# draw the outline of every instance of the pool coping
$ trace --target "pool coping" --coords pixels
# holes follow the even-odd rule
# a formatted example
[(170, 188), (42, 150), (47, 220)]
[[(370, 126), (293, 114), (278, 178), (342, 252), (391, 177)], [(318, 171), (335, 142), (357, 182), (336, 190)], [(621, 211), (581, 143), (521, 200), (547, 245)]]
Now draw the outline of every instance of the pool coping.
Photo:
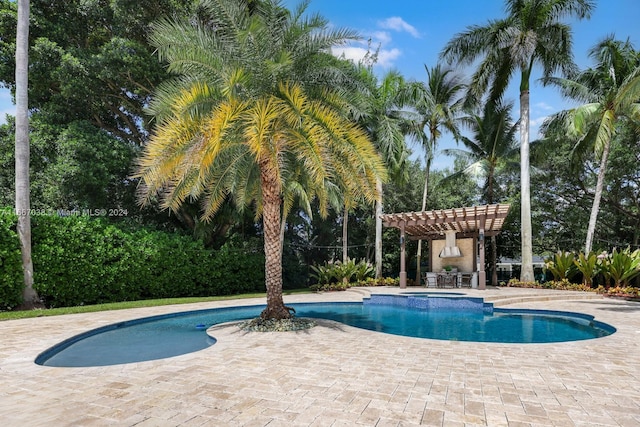
[[(0, 380), (4, 386), (0, 391), (0, 412), (8, 425), (34, 426), (67, 425), (127, 425), (131, 426), (196, 425), (472, 425), (577, 425), (640, 425), (640, 369), (631, 356), (640, 350), (640, 303), (602, 299), (582, 299), (578, 294), (566, 294), (561, 301), (548, 291), (501, 289), (483, 291), (465, 291), (466, 295), (510, 300), (527, 299), (510, 307), (582, 312), (617, 327), (617, 332), (606, 338), (557, 344), (516, 345), (452, 342), (395, 336), (327, 323), (303, 333), (240, 333), (233, 327), (216, 329), (217, 344), (203, 351), (167, 359), (106, 367), (82, 368), (49, 368), (33, 364), (36, 354), (76, 332), (124, 320), (193, 309), (264, 303), (264, 299), (231, 301), (71, 315), (0, 322)], [(372, 289), (285, 297), (285, 302), (359, 301), (368, 292), (403, 292), (397, 288)]]

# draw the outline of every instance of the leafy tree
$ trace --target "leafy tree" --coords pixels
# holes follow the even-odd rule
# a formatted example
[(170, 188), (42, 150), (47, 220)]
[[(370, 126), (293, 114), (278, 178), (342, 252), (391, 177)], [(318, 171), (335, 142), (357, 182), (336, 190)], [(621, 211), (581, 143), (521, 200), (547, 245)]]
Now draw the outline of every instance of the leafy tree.
[[(75, 122), (65, 126), (44, 123), (41, 116), (36, 114), (30, 118), (30, 174), (32, 207), (40, 211), (116, 209), (128, 211), (127, 215), (133, 215), (138, 211), (134, 199), (135, 183), (125, 178), (130, 172), (130, 167), (136, 151), (132, 146), (96, 128), (86, 121)], [(0, 187), (9, 189), (0, 196), (0, 205), (7, 205), (15, 193), (9, 187), (14, 174), (7, 168), (15, 161), (13, 154), (9, 149), (14, 140), (8, 131), (15, 128), (12, 120), (0, 129)]]
[(137, 174), (142, 179), (141, 202), (148, 203), (159, 194), (163, 208), (175, 210), (190, 198), (202, 198), (204, 218), (211, 218), (229, 196), (241, 210), (254, 200), (257, 215), (262, 217), (265, 259), (265, 282), (267, 290), (267, 307), (262, 314), (263, 318), (289, 318), (291, 313), (282, 300), (282, 256), (280, 240), (281, 207), (287, 171), (303, 164), (317, 193), (321, 215), (327, 212), (326, 182), (335, 182), (345, 194), (356, 200), (362, 198), (373, 202), (378, 196), (375, 191), (376, 178), (385, 176), (384, 166), (365, 132), (346, 117), (349, 107), (344, 93), (327, 87), (340, 87), (339, 71), (327, 50), (357, 35), (349, 30), (330, 30), (321, 16), (303, 17), (308, 3), (303, 3), (293, 12), (284, 9), (278, 1), (266, 0), (258, 3), (252, 12), (244, 1), (230, 3), (219, 0), (201, 1), (199, 23), (189, 19), (162, 20), (156, 24), (151, 41), (177, 78), (163, 85), (151, 107), (158, 125), (140, 159)]
[[(511, 117), (512, 103), (507, 104), (487, 102), (483, 109), (482, 115), (474, 114), (464, 117), (461, 121), (472, 131), (473, 137), (462, 136), (461, 141), (466, 146), (468, 151), (455, 149), (444, 150), (444, 154), (455, 155), (466, 162), (468, 166), (460, 172), (468, 175), (475, 179), (481, 179), (483, 183), (482, 190), (483, 201), (489, 205), (499, 201), (497, 189), (499, 175), (509, 169), (515, 169), (517, 165), (517, 153), (518, 149), (515, 137), (519, 123), (513, 121)], [(497, 260), (497, 247), (496, 236), (491, 236), (491, 253), (492, 283), (496, 287), (498, 283), (496, 264)]]
[[(376, 147), (381, 154), (391, 175), (399, 182), (406, 179), (405, 167), (408, 153), (405, 141), (408, 125), (399, 108), (401, 96), (405, 86), (405, 81), (399, 73), (391, 71), (382, 76), (379, 82), (372, 72), (370, 67), (359, 66), (360, 78), (364, 81), (366, 90), (362, 91), (363, 111), (360, 123), (366, 128)], [(375, 217), (375, 256), (376, 278), (382, 278), (382, 260), (383, 256), (382, 241), (383, 183), (379, 179), (376, 184), (377, 190), (381, 195), (380, 199), (376, 202)]]
[[(427, 82), (415, 82), (408, 84), (402, 96), (405, 103), (415, 110), (406, 114), (412, 122), (411, 131), (412, 136), (421, 143), (425, 151), (425, 168), (426, 168), (421, 210), (426, 210), (429, 187), (431, 164), (437, 149), (437, 141), (443, 130), (448, 130), (458, 139), (459, 130), (456, 122), (462, 106), (461, 100), (457, 98), (459, 93), (464, 89), (464, 85), (458, 76), (454, 75), (452, 70), (443, 68), (440, 63), (432, 68), (425, 67), (427, 74)], [(417, 275), (420, 276), (420, 262), (423, 242), (419, 239), (417, 254)]]
[(578, 161), (588, 151), (593, 150), (600, 161), (586, 237), (585, 253), (589, 253), (592, 248), (597, 219), (605, 181), (605, 176), (612, 142), (623, 121), (640, 121), (640, 55), (633, 47), (629, 41), (623, 42), (609, 36), (590, 50), (589, 56), (597, 62), (594, 67), (578, 73), (568, 78), (560, 78), (550, 77), (544, 81), (559, 87), (564, 96), (582, 102), (580, 106), (557, 114), (545, 128), (551, 133), (560, 132), (576, 141), (573, 152)]
[(483, 26), (471, 26), (465, 32), (459, 33), (450, 40), (442, 51), (442, 57), (451, 62), (455, 61), (467, 65), (472, 65), (479, 57), (481, 60), (472, 78), (470, 96), (474, 100), (480, 99), (491, 85), (490, 99), (495, 100), (501, 98), (513, 74), (520, 71), (520, 110), (521, 214), (522, 264), (521, 281), (534, 281), (533, 266), (530, 183), (529, 134), (530, 123), (529, 112), (529, 95), (531, 74), (535, 65), (541, 65), (545, 78), (559, 69), (568, 74), (574, 67), (571, 50), (571, 28), (560, 20), (566, 17), (588, 18), (594, 6), (593, 0), (505, 0), (507, 16), (502, 19), (492, 20)]
[[(190, 13), (196, 20), (197, 13), (191, 0), (76, 0), (53, 2), (42, 0), (31, 0), (30, 103), (32, 158), (32, 202), (36, 208), (70, 209), (76, 207), (96, 209), (103, 207), (103, 202), (88, 195), (89, 186), (81, 185), (88, 176), (93, 181), (109, 178), (109, 208), (126, 208), (130, 215), (169, 230), (180, 228), (191, 230), (195, 237), (204, 239), (208, 247), (219, 247), (230, 234), (242, 228), (246, 219), (229, 204), (209, 224), (199, 221), (197, 203), (186, 203), (182, 209), (169, 215), (159, 213), (154, 204), (140, 211), (134, 203), (136, 182), (130, 179), (132, 155), (145, 143), (153, 123), (143, 109), (150, 102), (151, 90), (169, 77), (167, 69), (159, 60), (147, 38), (153, 22), (161, 17)], [(13, 1), (0, 0), (0, 85), (14, 89), (16, 7)], [(4, 176), (0, 176), (3, 182), (0, 200), (13, 194), (13, 186), (4, 186)], [(86, 159), (90, 150), (104, 162), (76, 162), (81, 158)], [(70, 161), (78, 165), (73, 174), (61, 167)], [(57, 139), (70, 134), (79, 144), (70, 144), (71, 138)], [(0, 158), (10, 158), (9, 153), (2, 152)], [(82, 148), (80, 141), (93, 146)]]
[[(463, 206), (471, 206), (478, 203), (478, 188), (474, 180), (463, 174), (454, 174), (466, 166), (461, 160), (455, 160), (453, 170), (447, 169), (431, 171), (430, 184), (431, 189), (427, 202), (432, 209), (446, 209)], [(422, 162), (418, 160), (408, 161), (406, 166), (407, 182), (391, 182), (385, 185), (385, 212), (410, 212), (415, 210), (415, 200), (422, 196), (422, 190), (425, 179), (425, 171)], [(383, 247), (384, 259), (384, 275), (396, 277), (399, 271), (400, 259), (399, 234), (396, 228), (386, 228), (384, 232)], [(415, 264), (417, 270), (417, 241), (409, 240), (406, 244), (407, 264), (410, 271)]]
[[(30, 76), (32, 83), (29, 88), (30, 109), (46, 116), (47, 123), (62, 124), (85, 120), (119, 138), (136, 145), (142, 145), (146, 139), (150, 125), (147, 121), (143, 109), (148, 104), (152, 89), (167, 77), (167, 72), (156, 58), (147, 40), (151, 22), (163, 16), (190, 9), (191, 0), (116, 0), (107, 2), (103, 0), (73, 0), (65, 1), (31, 0), (31, 37)], [(0, 45), (0, 83), (13, 90), (15, 83), (11, 72), (14, 66), (8, 54), (14, 47), (14, 41), (3, 33)], [(15, 19), (12, 2), (5, 0), (1, 2), (0, 27), (11, 27)]]

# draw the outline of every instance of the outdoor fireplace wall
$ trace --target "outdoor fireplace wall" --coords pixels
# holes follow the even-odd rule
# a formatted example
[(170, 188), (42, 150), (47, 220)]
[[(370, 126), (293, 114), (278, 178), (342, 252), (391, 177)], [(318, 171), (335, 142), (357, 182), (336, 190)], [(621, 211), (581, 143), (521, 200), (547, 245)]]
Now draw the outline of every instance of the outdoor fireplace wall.
[(444, 239), (440, 240), (432, 240), (430, 250), (431, 258), (431, 271), (436, 272), (441, 271), (444, 267), (449, 265), (458, 268), (458, 272), (470, 272), (475, 271), (474, 264), (474, 238), (456, 238), (456, 244), (460, 249), (463, 257), (451, 258), (440, 258), (439, 255), (443, 249), (446, 242)]

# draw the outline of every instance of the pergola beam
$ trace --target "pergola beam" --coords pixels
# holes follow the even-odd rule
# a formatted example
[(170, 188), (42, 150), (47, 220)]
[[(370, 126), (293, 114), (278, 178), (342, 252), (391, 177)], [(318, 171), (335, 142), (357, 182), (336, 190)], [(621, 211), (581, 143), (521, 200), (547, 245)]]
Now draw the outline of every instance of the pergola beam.
[(484, 222), (485, 232), (500, 231), (509, 210), (510, 205), (498, 204), (462, 208), (416, 212), (386, 214), (382, 215), (383, 225), (387, 227), (400, 228), (402, 223), (408, 236), (421, 236), (438, 235), (449, 230), (463, 233), (476, 232)]

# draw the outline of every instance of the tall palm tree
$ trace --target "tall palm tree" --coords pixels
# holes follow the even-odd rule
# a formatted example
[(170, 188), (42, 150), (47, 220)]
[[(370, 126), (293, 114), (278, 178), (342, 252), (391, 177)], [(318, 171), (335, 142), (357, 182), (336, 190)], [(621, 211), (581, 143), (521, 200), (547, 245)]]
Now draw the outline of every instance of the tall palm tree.
[[(383, 159), (391, 176), (398, 182), (402, 181), (405, 177), (406, 168), (404, 167), (409, 155), (405, 140), (405, 135), (408, 125), (399, 108), (400, 102), (400, 96), (405, 85), (404, 77), (395, 71), (390, 71), (383, 75), (379, 82), (370, 67), (360, 66), (358, 68), (360, 79), (364, 83), (364, 87), (361, 91), (362, 110), (359, 121), (366, 129)], [(376, 203), (375, 212), (375, 256), (376, 278), (382, 278), (382, 238), (383, 188), (382, 179), (376, 183), (377, 190), (381, 197)]]
[(303, 17), (308, 3), (304, 2), (292, 13), (275, 0), (252, 2), (254, 7), (250, 12), (245, 1), (200, 0), (198, 19), (166, 20), (155, 25), (151, 41), (177, 78), (161, 87), (150, 110), (157, 120), (156, 128), (139, 161), (136, 177), (141, 178), (140, 199), (143, 204), (159, 195), (163, 207), (175, 210), (187, 199), (199, 198), (203, 205), (203, 219), (211, 218), (226, 198), (230, 196), (241, 209), (250, 199), (254, 202), (257, 217), (262, 217), (264, 241), (267, 306), (260, 316), (277, 319), (292, 317), (292, 312), (284, 304), (282, 296), (282, 261), (280, 238), (281, 210), (288, 172), (300, 166), (304, 168), (319, 203), (321, 215), (328, 211), (326, 182), (337, 183), (342, 191), (354, 200), (374, 201), (379, 197), (375, 190), (376, 180), (386, 176), (384, 165), (365, 131), (348, 118), (349, 106), (344, 92), (340, 91), (342, 72), (334, 66), (337, 60), (330, 55), (330, 48), (356, 36), (352, 31), (328, 29), (326, 20), (319, 16)]
[(25, 308), (31, 309), (39, 304), (39, 298), (33, 286), (33, 265), (31, 255), (31, 229), (30, 206), (30, 179), (29, 174), (30, 152), (28, 107), (28, 73), (29, 5), (29, 0), (18, 0), (18, 15), (16, 41), (16, 68), (15, 72), (16, 82), (15, 96), (16, 100), (15, 163), (15, 198), (16, 213), (18, 217), (17, 229), (21, 247), (23, 271), (24, 275), (23, 304)]
[(603, 188), (611, 144), (622, 125), (627, 121), (640, 121), (640, 52), (636, 51), (629, 41), (615, 40), (613, 36), (608, 36), (590, 50), (589, 55), (596, 63), (594, 67), (578, 73), (568, 78), (548, 78), (544, 82), (557, 86), (565, 97), (583, 103), (577, 107), (557, 114), (542, 128), (547, 131), (560, 128), (562, 135), (568, 135), (578, 140), (573, 150), (575, 155), (580, 156), (592, 150), (600, 161), (584, 250), (587, 254), (591, 251)]
[[(457, 75), (450, 69), (444, 69), (440, 63), (429, 69), (425, 64), (425, 69), (427, 73), (427, 82), (413, 82), (408, 85), (402, 96), (403, 102), (415, 110), (406, 114), (413, 123), (411, 133), (414, 138), (421, 142), (425, 151), (425, 180), (421, 207), (422, 211), (426, 210), (426, 205), (429, 189), (429, 177), (431, 166), (437, 147), (437, 143), (444, 130), (451, 132), (457, 140), (459, 133), (457, 119), (462, 108), (462, 101), (458, 96), (465, 86)], [(422, 240), (418, 240), (416, 259), (417, 263), (416, 280), (420, 281), (421, 267)]]
[[(461, 171), (451, 175), (447, 178), (452, 178), (461, 174), (466, 174), (483, 181), (483, 199), (488, 204), (497, 203), (496, 192), (497, 178), (499, 174), (517, 168), (518, 145), (515, 136), (519, 125), (511, 119), (512, 103), (502, 104), (504, 103), (487, 102), (481, 114), (472, 114), (461, 119), (462, 124), (471, 131), (473, 137), (461, 136), (460, 140), (468, 150), (454, 149), (449, 149), (442, 151), (448, 155), (453, 155), (464, 160), (469, 165)], [(497, 269), (497, 249), (496, 236), (491, 236), (491, 247), (492, 285), (498, 286)]]
[(472, 78), (470, 95), (472, 99), (480, 99), (491, 85), (490, 98), (495, 100), (501, 98), (512, 76), (516, 73), (520, 73), (520, 100), (521, 230), (522, 262), (521, 281), (534, 281), (531, 215), (529, 146), (530, 110), (529, 103), (531, 74), (535, 65), (542, 66), (543, 76), (547, 77), (559, 70), (566, 74), (573, 70), (571, 27), (561, 22), (564, 17), (588, 18), (595, 4), (594, 0), (505, 0), (507, 18), (489, 21), (485, 26), (472, 26), (449, 41), (440, 55), (450, 62), (456, 61), (465, 65), (471, 65), (476, 59), (482, 58)]

